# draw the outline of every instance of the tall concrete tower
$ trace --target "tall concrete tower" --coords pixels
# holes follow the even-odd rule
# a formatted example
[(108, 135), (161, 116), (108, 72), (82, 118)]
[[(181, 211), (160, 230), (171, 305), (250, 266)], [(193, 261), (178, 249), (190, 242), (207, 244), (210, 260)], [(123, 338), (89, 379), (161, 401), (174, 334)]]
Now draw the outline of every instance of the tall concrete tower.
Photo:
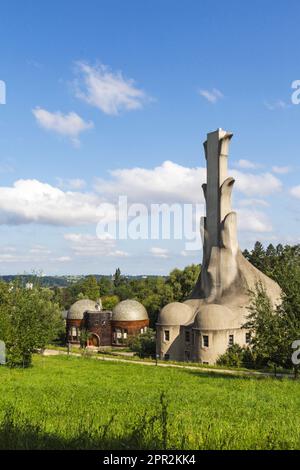
[[(160, 313), (157, 325), (157, 350), (160, 356), (178, 360), (193, 360), (208, 363), (214, 363), (220, 354), (224, 353), (232, 341), (245, 346), (245, 331), (242, 327), (246, 322), (250, 300), (249, 291), (254, 290), (258, 282), (262, 284), (274, 305), (280, 302), (281, 291), (278, 285), (248, 262), (239, 248), (237, 236), (237, 214), (231, 209), (231, 196), (234, 183), (234, 179), (227, 174), (229, 145), (233, 134), (220, 129), (208, 134), (204, 146), (207, 169), (207, 180), (203, 187), (206, 204), (206, 215), (202, 220), (203, 256), (200, 275), (189, 298), (182, 302), (174, 302), (165, 306)], [(193, 336), (193, 341), (190, 345), (185, 339)]]

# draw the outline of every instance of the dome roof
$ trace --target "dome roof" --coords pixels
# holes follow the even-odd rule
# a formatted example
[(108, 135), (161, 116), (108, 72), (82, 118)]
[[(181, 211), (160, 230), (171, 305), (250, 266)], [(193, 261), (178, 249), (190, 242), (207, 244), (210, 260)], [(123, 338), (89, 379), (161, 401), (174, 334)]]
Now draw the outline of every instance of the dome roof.
[(192, 317), (193, 313), (192, 309), (187, 305), (183, 303), (178, 302), (174, 302), (165, 306), (161, 311), (158, 318), (158, 324), (163, 325), (171, 325), (169, 326), (178, 325), (183, 325), (190, 321)]
[(101, 309), (101, 304), (99, 307), (99, 302), (88, 299), (82, 299), (77, 301), (76, 301), (70, 308), (67, 315), (67, 319), (75, 319), (79, 320), (83, 319), (84, 313), (89, 310), (90, 311), (96, 311)]
[(135, 300), (128, 300), (130, 299), (119, 302), (114, 308), (112, 314), (112, 321), (131, 321), (144, 320), (148, 320), (148, 315), (146, 310), (144, 306), (139, 302)]
[(208, 304), (200, 307), (199, 311), (195, 318), (194, 327), (203, 330), (221, 330), (236, 329), (241, 327), (242, 321), (241, 317), (228, 308), (228, 307), (217, 304)]

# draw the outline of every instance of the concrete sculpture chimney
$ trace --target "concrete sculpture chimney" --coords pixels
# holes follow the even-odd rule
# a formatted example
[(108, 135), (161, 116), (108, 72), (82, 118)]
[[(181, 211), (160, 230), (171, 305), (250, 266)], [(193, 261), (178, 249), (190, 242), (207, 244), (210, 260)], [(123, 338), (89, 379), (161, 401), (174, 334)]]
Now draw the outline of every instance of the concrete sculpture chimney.
[[(214, 363), (220, 354), (224, 353), (229, 345), (234, 342), (242, 346), (246, 344), (245, 330), (241, 327), (246, 322), (250, 300), (249, 292), (255, 289), (257, 283), (261, 282), (274, 305), (280, 303), (281, 291), (278, 285), (248, 262), (239, 248), (237, 237), (237, 214), (231, 209), (231, 196), (234, 183), (234, 179), (228, 175), (228, 159), (229, 145), (233, 134), (220, 129), (208, 134), (204, 146), (207, 169), (207, 182), (202, 185), (206, 204), (206, 216), (201, 220), (203, 247), (203, 257), (200, 276), (189, 298), (184, 303), (174, 302), (161, 309), (157, 325), (157, 351), (161, 357), (177, 360), (191, 360), (209, 363)], [(190, 337), (194, 339), (189, 345), (186, 339)]]

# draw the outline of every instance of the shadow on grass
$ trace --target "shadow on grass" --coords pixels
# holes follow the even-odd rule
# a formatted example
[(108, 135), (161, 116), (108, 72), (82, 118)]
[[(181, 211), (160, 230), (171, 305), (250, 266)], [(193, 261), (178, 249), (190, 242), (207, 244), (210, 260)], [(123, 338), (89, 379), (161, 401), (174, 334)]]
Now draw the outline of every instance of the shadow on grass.
[[(71, 449), (108, 450), (172, 449), (173, 448), (169, 442), (169, 433), (170, 427), (169, 422), (168, 401), (163, 391), (160, 398), (157, 408), (157, 412), (151, 415), (146, 412), (136, 417), (135, 423), (125, 423), (121, 431), (116, 432), (115, 425), (113, 416), (106, 424), (96, 426), (87, 421), (82, 422), (80, 428), (75, 429), (71, 429), (70, 437), (66, 436), (66, 428), (58, 429), (56, 433), (50, 433), (46, 431), (44, 423), (38, 424), (33, 424), (31, 420), (27, 417), (16, 411), (13, 406), (8, 405), (5, 410), (4, 416), (0, 424), (0, 450), (64, 450)], [(180, 441), (176, 444), (185, 446), (185, 437), (180, 435)]]
[(250, 375), (239, 374), (238, 372), (229, 374), (225, 373), (209, 371), (205, 372), (201, 371), (191, 370), (186, 369), (185, 372), (192, 375), (196, 376), (200, 378), (224, 379), (231, 380), (243, 380), (247, 381), (252, 380), (262, 380), (277, 379), (281, 381), (282, 377), (268, 376), (258, 375), (252, 374), (254, 375), (248, 374)]

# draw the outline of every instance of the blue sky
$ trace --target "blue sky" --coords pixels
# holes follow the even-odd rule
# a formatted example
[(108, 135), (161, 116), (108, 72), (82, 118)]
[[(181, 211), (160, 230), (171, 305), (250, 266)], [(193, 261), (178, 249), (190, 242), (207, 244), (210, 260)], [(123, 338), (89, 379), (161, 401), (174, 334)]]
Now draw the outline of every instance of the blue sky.
[[(230, 154), (231, 173), (237, 179), (233, 202), (240, 222), (239, 240), (242, 247), (250, 247), (257, 238), (265, 243), (299, 243), (300, 164), (299, 159), (300, 107), (291, 102), (292, 82), (300, 78), (299, 23), (300, 5), (298, 1), (206, 1), (202, 0), (172, 1), (167, 0), (137, 1), (67, 0), (46, 2), (1, 1), (0, 53), (0, 80), (5, 81), (7, 89), (6, 105), (0, 105), (0, 274), (39, 270), (48, 274), (81, 273), (112, 273), (118, 265), (124, 273), (166, 273), (174, 267), (201, 261), (201, 251), (185, 252), (184, 241), (168, 240), (123, 240), (110, 243), (96, 239), (96, 218), (92, 213), (101, 201), (113, 202), (118, 195), (126, 193), (131, 202), (203, 202), (201, 190), (204, 162), (202, 146), (206, 133), (221, 127), (234, 133)], [(162, 188), (161, 178), (166, 178)]]

